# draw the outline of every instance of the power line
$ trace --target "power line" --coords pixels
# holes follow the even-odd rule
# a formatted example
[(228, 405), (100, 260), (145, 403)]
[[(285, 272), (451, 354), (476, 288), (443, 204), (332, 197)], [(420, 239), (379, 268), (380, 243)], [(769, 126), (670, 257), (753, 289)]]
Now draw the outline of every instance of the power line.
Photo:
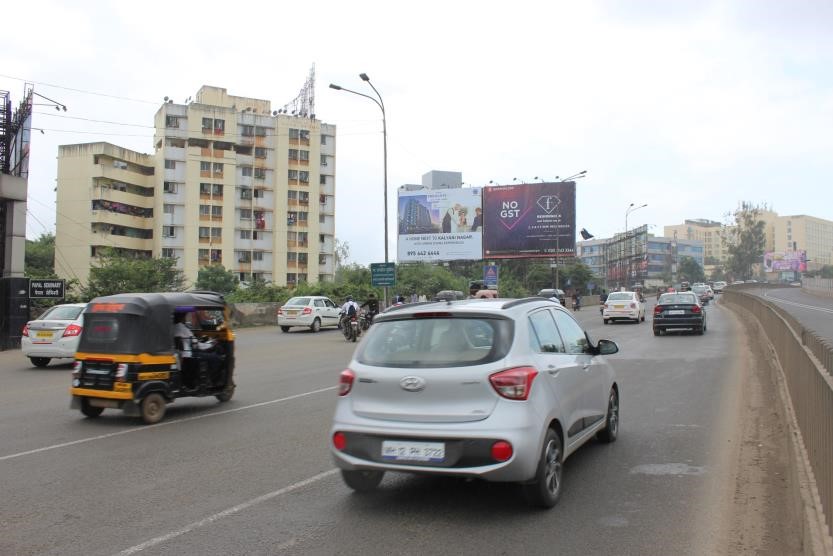
[(155, 126), (151, 126), (139, 124), (134, 124), (121, 122), (102, 120), (80, 117), (66, 115), (48, 112), (34, 112), (34, 114), (54, 117), (58, 117), (78, 120), (82, 120), (91, 122), (104, 123), (116, 125), (156, 129)]
[(21, 81), (27, 83), (31, 83), (43, 86), (55, 88), (92, 95), (136, 102), (150, 104), (159, 104), (159, 101), (151, 101), (121, 96), (110, 94), (91, 91), (37, 81), (1, 74), (0, 77)]

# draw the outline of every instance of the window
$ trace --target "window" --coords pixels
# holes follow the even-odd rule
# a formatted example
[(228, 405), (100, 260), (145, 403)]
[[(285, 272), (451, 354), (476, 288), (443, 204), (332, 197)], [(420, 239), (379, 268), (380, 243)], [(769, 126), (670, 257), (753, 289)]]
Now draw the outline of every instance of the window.
[(323, 224), (326, 223), (326, 215), (322, 214), (319, 214), (319, 223)]
[(207, 183), (200, 183), (200, 194), (203, 195), (210, 195), (211, 191), (211, 185), (213, 184)]
[(250, 137), (254, 135), (254, 126), (250, 125), (242, 125), (241, 128), (241, 135), (245, 137)]
[(298, 241), (299, 245), (304, 246), (308, 245), (307, 244), (308, 236), (308, 232), (299, 232), (297, 236)]
[(288, 179), (291, 180), (297, 180), (298, 178), (298, 171), (296, 170), (288, 170)]
[(223, 208), (224, 207), (215, 205), (211, 207), (211, 213), (212, 217), (221, 218), (223, 213)]
[(251, 220), (252, 216), (252, 212), (251, 209), (241, 209), (240, 212), (240, 216), (241, 220)]
[(298, 276), (298, 281), (301, 282), (306, 282), (307, 280), (307, 274), (305, 273), (299, 273)]
[(300, 150), (299, 152), (301, 161), (309, 161), (309, 151), (304, 150)]
[(256, 147), (255, 150), (255, 157), (258, 158), (266, 158), (267, 156), (266, 148), (260, 147)]
[(563, 339), (567, 354), (580, 354), (587, 353), (589, 345), (585, 334), (582, 329), (571, 316), (561, 311), (553, 311), (556, 323)]
[(297, 200), (298, 196), (298, 192), (294, 190), (288, 190), (287, 192), (287, 196), (288, 200)]
[(251, 239), (251, 230), (241, 230), (240, 233), (240, 239)]
[(161, 252), (161, 256), (164, 258), (174, 258), (174, 249), (172, 248), (162, 248)]
[(174, 160), (169, 159), (165, 159), (165, 168), (168, 169), (175, 169), (176, 167), (176, 161)]
[(322, 174), (321, 173), (319, 181), (320, 185), (326, 185), (327, 183), (326, 176)]
[(255, 189), (253, 193), (255, 198), (263, 198), (265, 195), (265, 191), (261, 189)]
[(325, 265), (327, 262), (327, 258), (325, 254), (319, 254), (319, 265)]
[(293, 211), (289, 211), (287, 217), (288, 225), (295, 225), (297, 221), (297, 212)]
[(291, 160), (296, 160), (296, 162), (299, 158), (299, 153), (298, 149), (289, 149), (288, 152), (288, 159)]
[(287, 273), (287, 284), (295, 284), (297, 280), (297, 275), (294, 273)]
[(199, 208), (199, 212), (200, 216), (209, 216), (211, 213), (211, 207), (208, 205), (200, 205)]
[(202, 238), (206, 238), (210, 237), (210, 228), (206, 227), (199, 227), (199, 237)]
[(252, 256), (253, 260), (258, 261), (262, 261), (263, 259), (263, 252), (261, 251), (256, 251), (252, 253)]
[(214, 175), (217, 177), (222, 177), (223, 173), (224, 164), (215, 162), (213, 165), (214, 170)]
[(326, 145), (327, 143), (327, 135), (322, 134), (320, 137), (320, 144), (322, 145)]
[(163, 226), (162, 233), (163, 237), (170, 238), (176, 237), (175, 231), (175, 227), (173, 226)]
[(299, 174), (299, 181), (302, 183), (308, 183), (309, 181), (309, 172), (307, 171), (300, 171)]
[(215, 196), (222, 196), (223, 194), (223, 185), (221, 184), (212, 184), (212, 194)]
[(207, 249), (199, 249), (198, 252), (198, 258), (201, 260), (208, 260), (209, 256), (209, 250)]
[(305, 191), (301, 191), (303, 192), (299, 192), (299, 201), (304, 204), (308, 204), (309, 200), (309, 193)]
[(253, 168), (250, 166), (244, 166), (241, 168), (242, 172), (242, 176), (247, 177), (251, 177), (253, 174)]
[(212, 131), (213, 121), (212, 123), (212, 118), (202, 118), (202, 131), (205, 132), (210, 132)]
[(163, 189), (164, 193), (175, 194), (177, 193), (177, 184), (174, 182), (170, 182), (166, 181), (163, 185)]
[(220, 135), (224, 134), (224, 128), (225, 124), (224, 120), (220, 119), (215, 119), (214, 122), (214, 132), (216, 135)]
[(252, 190), (249, 188), (244, 188), (240, 190), (240, 199), (247, 200), (251, 200), (252, 198)]
[(254, 171), (254, 177), (257, 179), (265, 179), (266, 177), (266, 169), (264, 168), (255, 168)]
[(306, 223), (308, 219), (308, 213), (306, 212), (298, 212), (298, 218), (299, 222)]
[(238, 262), (243, 263), (247, 263), (251, 262), (251, 256), (250, 252), (246, 251), (244, 251), (239, 254), (238, 258)]
[(260, 240), (265, 239), (265, 232), (259, 231), (254, 231), (252, 232), (253, 240)]
[(179, 119), (175, 116), (166, 116), (166, 127), (173, 128), (178, 128), (179, 126)]
[(563, 342), (555, 323), (549, 310), (546, 309), (535, 312), (529, 316), (529, 321), (533, 331), (529, 338), (532, 343), (531, 348), (538, 352), (551, 353), (564, 353), (565, 351)]
[(298, 263), (301, 264), (307, 264), (308, 260), (308, 255), (309, 254), (301, 252), (303, 253), (298, 253)]
[(296, 262), (297, 260), (297, 253), (295, 252), (287, 252), (287, 262)]
[(255, 129), (255, 135), (260, 137), (265, 136), (266, 136), (266, 128), (260, 126), (256, 126)]
[(320, 155), (320, 165), (322, 166), (326, 166), (328, 165), (327, 160), (327, 155)]
[(171, 204), (163, 204), (163, 213), (173, 215), (175, 211), (175, 206)]
[(299, 130), (297, 129), (289, 128), (288, 133), (289, 139), (298, 139), (299, 137)]
[(304, 141), (309, 141), (310, 134), (309, 130), (301, 130), (299, 131), (300, 137), (300, 139)]
[(325, 243), (326, 236), (323, 234), (319, 234), (319, 243)]
[(211, 237), (214, 238), (221, 238), (222, 236), (222, 228), (211, 227)]
[(205, 173), (210, 172), (211, 167), (211, 163), (207, 161), (201, 161), (200, 164), (200, 172)]

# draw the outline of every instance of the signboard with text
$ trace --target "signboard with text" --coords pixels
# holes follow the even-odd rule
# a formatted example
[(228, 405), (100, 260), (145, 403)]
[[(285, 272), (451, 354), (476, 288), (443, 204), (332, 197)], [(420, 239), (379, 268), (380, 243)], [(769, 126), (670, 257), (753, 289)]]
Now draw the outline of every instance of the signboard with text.
[(29, 297), (32, 299), (61, 299), (65, 297), (65, 280), (61, 279), (29, 279)]
[(766, 252), (764, 255), (764, 268), (765, 272), (789, 271), (798, 272), (807, 272), (807, 262), (806, 251), (802, 250), (795, 251), (777, 252)]
[(395, 286), (395, 263), (391, 262), (386, 263), (370, 263), (371, 277), (371, 286), (378, 287)]
[(483, 258), (563, 258), (575, 256), (576, 214), (575, 182), (552, 182), (486, 187), (483, 191)]

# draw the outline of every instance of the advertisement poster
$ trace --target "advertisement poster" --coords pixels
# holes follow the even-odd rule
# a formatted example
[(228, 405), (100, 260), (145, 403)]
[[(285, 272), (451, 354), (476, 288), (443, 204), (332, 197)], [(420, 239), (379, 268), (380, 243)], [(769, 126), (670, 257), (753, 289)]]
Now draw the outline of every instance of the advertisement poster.
[(397, 250), (398, 262), (430, 262), (460, 260), (480, 260), (482, 256), (482, 221), (481, 188), (456, 188), (436, 190), (399, 191), (398, 204), (398, 233)]
[(483, 256), (489, 258), (558, 258), (575, 256), (575, 182), (556, 182), (486, 187), (483, 191), (483, 211), (484, 215)]
[(807, 272), (807, 264), (806, 251), (802, 250), (796, 251), (780, 252), (768, 252), (764, 254), (764, 268), (765, 272), (791, 271), (796, 272)]

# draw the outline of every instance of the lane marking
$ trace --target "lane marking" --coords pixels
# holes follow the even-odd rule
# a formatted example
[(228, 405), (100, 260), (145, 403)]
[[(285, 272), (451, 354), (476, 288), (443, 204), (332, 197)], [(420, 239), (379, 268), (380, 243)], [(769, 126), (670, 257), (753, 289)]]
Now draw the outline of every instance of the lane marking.
[(767, 292), (762, 296), (773, 301), (806, 309), (814, 310), (827, 313), (833, 314), (833, 309), (828, 308), (809, 305), (804, 304), (786, 300), (778, 297), (772, 296)]
[(256, 505), (282, 495), (299, 489), (336, 474), (340, 469), (331, 469), (275, 491), (268, 493), (237, 505), (190, 524), (182, 528), (154, 538), (119, 552), (116, 556), (128, 556), (171, 540), (223, 518), (237, 513)]
[(123, 435), (186, 422), (192, 421), (248, 410), (301, 398), (337, 389), (337, 385), (273, 400), (272, 400), (210, 413), (166, 421), (151, 425), (145, 425), (129, 429), (87, 438), (71, 441), (12, 454), (0, 456), (0, 461), (9, 460), (25, 456), (96, 441)]

